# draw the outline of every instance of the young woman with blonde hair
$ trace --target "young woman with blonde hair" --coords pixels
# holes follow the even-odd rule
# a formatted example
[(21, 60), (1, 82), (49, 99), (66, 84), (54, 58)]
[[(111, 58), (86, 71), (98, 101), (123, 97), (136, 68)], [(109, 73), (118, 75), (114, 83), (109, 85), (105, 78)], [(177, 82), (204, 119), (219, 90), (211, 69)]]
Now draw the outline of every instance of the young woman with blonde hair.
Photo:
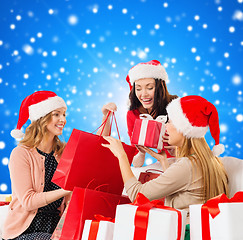
[[(20, 240), (31, 239), (50, 239), (64, 209), (66, 201), (70, 195), (70, 191), (63, 190), (51, 181), (61, 155), (66, 144), (59, 140), (58, 136), (62, 134), (63, 129), (66, 123), (66, 113), (67, 107), (63, 99), (57, 96), (54, 92), (48, 91), (38, 91), (25, 98), (22, 102), (19, 113), (17, 128), (11, 131), (11, 135), (17, 139), (24, 138), (12, 152), (10, 158), (9, 166), (12, 189), (12, 200), (9, 206), (8, 214), (5, 222), (2, 235), (3, 239), (16, 239)], [(21, 129), (29, 118), (32, 122), (27, 128), (24, 135)]]
[[(167, 111), (169, 119), (166, 128), (169, 137), (168, 144), (178, 147), (177, 158), (175, 162), (170, 165), (165, 154), (158, 154), (148, 148), (143, 147), (144, 150), (149, 153), (160, 161), (164, 169), (164, 174), (146, 183), (142, 184), (136, 179), (132, 172), (126, 155), (120, 141), (110, 137), (104, 137), (109, 143), (102, 146), (109, 148), (118, 159), (126, 191), (131, 201), (134, 200), (139, 192), (143, 194), (151, 200), (165, 198), (165, 205), (179, 209), (183, 209), (188, 211), (189, 205), (204, 203), (209, 199), (223, 193), (228, 194), (227, 175), (220, 159), (216, 156), (220, 154), (224, 151), (223, 145), (219, 143), (219, 137), (220, 133), (219, 124), (218, 113), (214, 105), (209, 102), (205, 99), (199, 96), (189, 96), (175, 99), (167, 106)], [(208, 128), (209, 127), (211, 134), (215, 141), (215, 145), (212, 152), (204, 138)], [(189, 223), (189, 217), (186, 222)]]

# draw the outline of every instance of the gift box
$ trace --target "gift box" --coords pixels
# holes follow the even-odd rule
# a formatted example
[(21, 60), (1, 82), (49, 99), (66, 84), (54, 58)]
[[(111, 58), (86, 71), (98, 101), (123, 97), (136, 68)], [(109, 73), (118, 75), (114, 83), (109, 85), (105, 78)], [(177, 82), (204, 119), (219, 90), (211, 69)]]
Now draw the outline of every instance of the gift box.
[(139, 145), (157, 149), (160, 150), (163, 148), (163, 143), (162, 138), (165, 133), (165, 123), (168, 117), (164, 116), (158, 116), (154, 121), (153, 118), (148, 114), (140, 114), (140, 119), (136, 119), (135, 122), (133, 131), (131, 139), (131, 143), (135, 145)]
[(162, 201), (156, 200), (150, 202), (149, 200), (139, 193), (136, 200), (133, 204), (118, 205), (116, 212), (114, 232), (114, 240), (156, 240), (182, 240), (184, 239), (186, 219), (186, 211), (182, 210), (178, 210), (168, 207), (164, 206)]
[(94, 220), (86, 220), (85, 223), (82, 236), (82, 240), (113, 240), (114, 224), (114, 223), (110, 218), (106, 218), (102, 216), (101, 218), (94, 216), (98, 219)]
[(243, 230), (242, 226), (243, 220), (243, 202), (239, 202), (243, 200), (243, 192), (238, 192), (233, 198), (229, 199), (224, 195), (211, 199), (205, 204), (190, 205), (190, 236), (191, 240), (239, 240), (243, 239)]

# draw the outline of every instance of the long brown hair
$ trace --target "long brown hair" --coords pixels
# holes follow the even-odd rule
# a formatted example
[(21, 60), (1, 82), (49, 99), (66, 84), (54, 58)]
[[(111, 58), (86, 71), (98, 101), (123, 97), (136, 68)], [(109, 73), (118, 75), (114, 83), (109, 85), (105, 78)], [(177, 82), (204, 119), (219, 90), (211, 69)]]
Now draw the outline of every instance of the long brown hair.
[[(183, 145), (179, 148), (178, 153), (178, 157), (187, 157), (191, 160), (192, 164), (196, 164), (197, 168), (201, 171), (203, 184), (202, 199), (205, 203), (209, 199), (218, 195), (224, 193), (228, 196), (228, 180), (226, 172), (222, 163), (219, 158), (214, 156), (206, 141), (204, 137), (202, 138), (185, 138)], [(193, 153), (193, 155), (190, 154)]]
[[(52, 112), (45, 116), (31, 123), (26, 129), (24, 138), (19, 143), (30, 148), (36, 148), (47, 135), (48, 129), (47, 131), (47, 126), (48, 124), (51, 120), (52, 116)], [(63, 151), (66, 144), (59, 139), (58, 136), (55, 136), (53, 142), (53, 150), (59, 155), (61, 155)]]
[[(167, 108), (168, 103), (169, 103), (174, 99), (178, 97), (175, 95), (170, 95), (167, 89), (167, 87), (165, 81), (160, 79), (155, 79), (155, 87), (154, 100), (154, 104), (152, 110), (149, 114), (154, 116), (153, 117), (155, 118), (160, 115), (167, 115), (166, 106)], [(141, 103), (138, 99), (135, 92), (135, 82), (133, 85), (132, 91), (131, 89), (129, 96), (130, 104), (129, 110), (133, 110), (139, 108), (141, 105)]]

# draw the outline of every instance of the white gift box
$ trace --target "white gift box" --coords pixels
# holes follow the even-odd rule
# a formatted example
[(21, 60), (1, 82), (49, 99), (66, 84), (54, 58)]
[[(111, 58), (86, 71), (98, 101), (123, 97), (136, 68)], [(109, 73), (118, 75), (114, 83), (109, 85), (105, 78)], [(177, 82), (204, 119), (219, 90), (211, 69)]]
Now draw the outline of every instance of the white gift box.
[[(114, 224), (113, 222), (105, 221), (100, 221), (97, 235), (96, 240), (113, 240)], [(85, 223), (82, 235), (82, 240), (88, 240), (89, 238), (89, 234), (92, 221), (93, 220), (85, 220)]]
[[(220, 212), (214, 219), (209, 215), (210, 230), (211, 240), (243, 240), (243, 203), (219, 203)], [(198, 204), (196, 205), (190, 205), (189, 210), (190, 208), (190, 240), (202, 240), (201, 215), (201, 208), (202, 204)]]
[[(156, 208), (152, 208), (149, 212), (148, 228), (147, 229), (146, 240), (177, 240), (178, 224), (178, 214), (174, 211)], [(135, 214), (138, 207), (133, 205), (127, 204), (122, 205), (118, 205), (117, 207), (115, 219), (114, 236), (113, 240), (133, 240), (135, 227), (134, 222)], [(186, 220), (186, 216), (187, 212), (183, 210), (179, 210), (182, 216), (182, 221), (181, 240), (184, 240)]]

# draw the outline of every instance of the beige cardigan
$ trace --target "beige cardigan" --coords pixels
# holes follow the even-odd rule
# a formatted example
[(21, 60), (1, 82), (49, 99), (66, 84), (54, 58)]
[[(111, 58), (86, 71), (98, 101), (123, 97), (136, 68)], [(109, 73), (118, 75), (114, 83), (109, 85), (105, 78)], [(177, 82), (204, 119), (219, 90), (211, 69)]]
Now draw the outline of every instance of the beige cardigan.
[[(31, 223), (37, 212), (38, 208), (42, 207), (48, 204), (46, 200), (46, 192), (43, 192), (44, 188), (45, 176), (45, 168), (44, 164), (45, 160), (45, 157), (39, 154), (36, 149), (32, 148), (32, 149), (26, 147), (22, 145), (20, 145), (14, 148), (10, 156), (9, 168), (12, 187), (12, 200), (9, 206), (8, 214), (5, 222), (3, 228), (3, 232), (2, 237), (5, 239), (11, 239), (17, 237), (27, 229)], [(64, 208), (64, 201), (59, 209), (63, 212)], [(56, 160), (59, 162), (60, 156), (55, 155)]]
[(135, 201), (134, 200), (139, 192), (143, 194), (151, 200), (158, 199), (165, 197), (165, 205), (175, 208), (180, 209), (186, 210), (188, 212), (187, 223), (189, 223), (189, 205), (194, 204), (198, 204), (202, 203), (200, 196), (202, 189), (202, 177), (200, 173), (194, 165), (194, 167), (189, 159), (184, 157), (176, 160), (161, 176), (146, 183), (142, 184), (134, 177), (128, 180), (125, 184), (125, 188), (128, 195), (131, 201)]

